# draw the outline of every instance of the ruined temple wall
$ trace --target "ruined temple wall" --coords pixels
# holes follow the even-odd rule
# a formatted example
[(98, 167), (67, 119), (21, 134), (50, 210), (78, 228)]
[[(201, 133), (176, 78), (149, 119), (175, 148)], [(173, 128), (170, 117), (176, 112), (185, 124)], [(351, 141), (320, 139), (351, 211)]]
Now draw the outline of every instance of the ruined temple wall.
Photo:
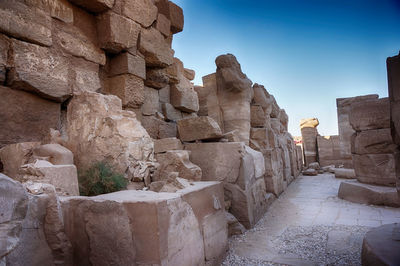
[(335, 135), (337, 136), (317, 136), (318, 158), (318, 159), (320, 166), (325, 166), (334, 165), (337, 167), (343, 164), (346, 168), (345, 162), (342, 157), (341, 154), (340, 141), (339, 136)]

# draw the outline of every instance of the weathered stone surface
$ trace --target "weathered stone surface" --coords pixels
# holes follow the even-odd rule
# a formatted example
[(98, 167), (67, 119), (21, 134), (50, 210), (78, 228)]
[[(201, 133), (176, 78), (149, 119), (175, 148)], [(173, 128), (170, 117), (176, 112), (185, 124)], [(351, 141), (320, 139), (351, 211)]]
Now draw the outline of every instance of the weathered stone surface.
[(160, 139), (154, 140), (154, 152), (157, 153), (161, 153), (166, 152), (172, 150), (183, 150), (183, 146), (180, 140), (176, 138), (163, 138), (165, 139)]
[(334, 169), (335, 177), (338, 178), (343, 178), (352, 179), (356, 178), (356, 174), (354, 170), (355, 169), (340, 168), (336, 168)]
[(400, 248), (399, 238), (400, 224), (398, 223), (391, 224), (386, 224), (376, 228), (371, 229), (365, 236), (363, 242), (361, 256), (362, 265), (368, 266), (379, 265), (396, 265), (400, 264), (400, 255), (398, 251)]
[(142, 125), (147, 131), (151, 138), (156, 139), (169, 138), (173, 137), (177, 137), (177, 128), (176, 123), (171, 122), (167, 122), (163, 120), (157, 118), (153, 116), (143, 116), (141, 121)]
[(99, 74), (99, 65), (85, 60), (80, 58), (72, 58), (71, 71), (73, 74), (73, 94), (78, 94), (84, 91), (88, 91), (95, 92), (99, 90), (102, 86), (101, 85)]
[(390, 106), (388, 98), (380, 98), (382, 99), (371, 100), (360, 102), (356, 102), (351, 105), (350, 118), (350, 123), (354, 130), (358, 131), (374, 129), (386, 128), (390, 128)]
[(309, 118), (305, 119), (301, 119), (300, 123), (300, 127), (301, 129), (304, 128), (316, 128), (319, 124), (319, 122), (317, 118)]
[(6, 70), (8, 58), (8, 55), (10, 43), (9, 39), (5, 36), (4, 35), (0, 35), (0, 84), (4, 84), (3, 83), (6, 79)]
[(397, 145), (393, 143), (391, 132), (390, 128), (384, 128), (386, 129), (368, 130), (359, 132), (353, 135), (352, 142), (352, 154), (371, 154), (390, 153), (394, 153), (397, 147)]
[(156, 25), (155, 25), (157, 30), (161, 32), (165, 37), (167, 37), (171, 35), (171, 23), (169, 19), (163, 14), (159, 13), (157, 17)]
[(127, 17), (135, 21), (140, 24), (144, 27), (146, 28), (152, 25), (155, 20), (156, 20), (157, 16), (157, 7), (154, 5), (152, 0), (135, 0), (131, 1), (124, 1), (122, 5), (122, 14)]
[(189, 80), (194, 80), (195, 76), (195, 71), (191, 69), (185, 68), (184, 69), (184, 76)]
[(112, 57), (110, 61), (108, 75), (113, 76), (123, 74), (132, 74), (142, 79), (146, 79), (146, 69), (145, 62), (144, 58), (139, 55), (133, 55), (127, 52), (124, 52), (119, 54), (114, 57)]
[(72, 23), (74, 18), (72, 7), (72, 5), (66, 0), (58, 0), (54, 1), (42, 0), (26, 0), (24, 1), (26, 5), (38, 8), (46, 12), (47, 13), (52, 17), (60, 20), (66, 23)]
[(309, 118), (311, 119), (302, 119), (300, 123), (301, 133), (302, 135), (303, 147), (305, 158), (305, 164), (308, 165), (309, 163), (316, 162), (317, 160), (317, 137), (318, 133), (316, 128), (319, 124), (318, 119), (314, 118)]
[(12, 41), (13, 59), (14, 64), (9, 73), (7, 83), (12, 88), (35, 92), (44, 97), (61, 102), (71, 96), (72, 92), (71, 88), (69, 85), (69, 63), (66, 58), (52, 52), (47, 48), (32, 44), (15, 40)]
[(146, 76), (145, 85), (157, 89), (161, 89), (167, 86), (169, 82), (169, 77), (166, 72), (165, 69), (147, 69)]
[(174, 34), (182, 31), (183, 29), (184, 23), (184, 19), (183, 10), (178, 6), (172, 2), (171, 1), (163, 0), (159, 0), (161, 1), (156, 1), (157, 9), (158, 7), (158, 12), (166, 16), (171, 22), (171, 32)]
[(98, 17), (97, 28), (98, 36), (101, 48), (111, 53), (118, 53), (122, 51), (136, 46), (141, 26), (129, 19), (110, 11), (100, 14)]
[(43, 11), (34, 7), (27, 6), (23, 2), (10, 0), (2, 0), (0, 3), (0, 32), (15, 38), (41, 45), (48, 46), (52, 46), (51, 21), (51, 17), (49, 16)]
[(165, 41), (163, 36), (157, 29), (153, 28), (146, 29), (142, 28), (140, 38), (139, 47), (139, 51), (145, 56), (146, 66), (163, 67), (170, 66), (173, 62), (173, 56), (174, 52), (168, 45)]
[[(20, 183), (0, 173), (0, 190), (1, 194), (0, 203), (0, 224), (6, 223), (15, 220), (21, 220), (25, 218), (27, 210), (28, 198), (24, 188)], [(0, 257), (4, 256), (3, 246), (0, 250)]]
[(244, 234), (246, 230), (245, 228), (231, 213), (227, 212), (225, 212), (226, 217), (228, 224), (228, 232), (229, 236), (238, 235)]
[(390, 187), (378, 186), (368, 184), (364, 184), (357, 181), (344, 181), (346, 182), (341, 182), (338, 194), (339, 198), (347, 200), (352, 202), (364, 204), (381, 205), (396, 207), (400, 207), (400, 202), (397, 196), (397, 192), (395, 188)]
[(202, 176), (202, 171), (199, 166), (192, 163), (189, 159), (189, 152), (182, 150), (170, 150), (163, 153), (156, 154), (156, 159), (160, 166), (158, 167), (153, 180), (157, 181), (160, 180), (166, 180), (169, 172), (178, 172), (180, 177), (186, 179), (196, 181), (200, 181)]
[(208, 117), (197, 117), (193, 118), (188, 118), (180, 120), (177, 123), (179, 136), (182, 141), (189, 141), (209, 139), (214, 139), (222, 137), (222, 132), (218, 125), (212, 118)]
[(361, 155), (353, 154), (353, 160), (354, 168), (358, 181), (364, 183), (380, 185), (391, 186), (395, 186), (396, 181), (395, 164), (395, 158), (393, 154), (371, 154)]
[(279, 116), (280, 121), (281, 125), (281, 133), (287, 132), (288, 130), (288, 115), (287, 115), (285, 110), (284, 109), (280, 109)]
[(307, 176), (316, 176), (318, 175), (318, 171), (312, 168), (310, 168), (305, 170), (301, 173), (304, 175)]
[(37, 158), (44, 158), (48, 161), (54, 165), (70, 165), (74, 164), (73, 161), (73, 155), (71, 151), (64, 147), (58, 144), (46, 144), (33, 148), (33, 156)]
[(252, 105), (251, 108), (251, 127), (255, 127), (253, 128), (260, 127), (265, 127), (267, 122), (267, 118), (266, 117), (263, 109), (262, 106), (258, 105)]
[(105, 11), (112, 8), (114, 4), (115, 0), (68, 0), (75, 4), (91, 12), (98, 13)]
[(208, 94), (208, 90), (206, 87), (200, 86), (194, 86), (194, 89), (197, 93), (199, 101), (199, 111), (196, 113), (200, 116), (206, 116), (208, 115), (207, 98)]
[(170, 86), (168, 85), (163, 88), (159, 90), (159, 99), (161, 103), (170, 103)]
[(273, 103), (271, 97), (264, 87), (265, 86), (263, 86), (256, 83), (253, 86), (254, 96), (253, 100), (255, 104), (261, 106), (265, 114), (265, 116), (269, 117), (272, 111), (273, 105)]
[(157, 90), (150, 87), (145, 86), (144, 91), (144, 101), (142, 107), (141, 105), (142, 114), (145, 115), (153, 115), (157, 112), (160, 111), (159, 96), (158, 92)]
[(167, 103), (162, 103), (162, 110), (164, 117), (165, 115), (166, 120), (171, 121), (177, 121), (182, 119), (183, 118), (182, 113), (180, 110), (174, 108), (171, 104)]
[[(146, 131), (137, 120), (135, 114), (129, 111), (122, 111), (122, 104), (118, 97), (87, 92), (74, 96), (68, 106), (67, 115), (67, 130), (69, 138), (67, 147), (73, 152), (75, 163), (79, 169), (86, 169), (92, 166), (96, 162), (104, 160), (108, 160), (114, 167), (115, 171), (124, 174), (128, 173), (127, 179), (138, 178), (145, 178), (141, 175), (149, 175), (149, 170), (153, 164), (153, 142)], [(140, 177), (135, 175), (140, 173)]]
[(32, 94), (23, 91), (15, 90), (5, 87), (0, 86), (0, 107), (12, 106), (14, 108), (0, 108), (0, 147), (12, 143), (32, 141), (39, 141), (48, 134), (49, 128), (58, 128), (60, 120), (60, 104), (42, 99)]
[(319, 162), (321, 166), (335, 165), (340, 166), (338, 165), (343, 165), (345, 161), (342, 159), (341, 152), (340, 141), (339, 136), (317, 136), (318, 158)]
[(124, 74), (109, 78), (106, 83), (105, 93), (110, 94), (117, 96), (120, 98), (124, 107), (138, 108), (144, 103), (145, 99), (145, 87), (142, 79), (134, 75), (128, 74)]
[(2, 162), (4, 174), (8, 175), (10, 177), (15, 179), (19, 172), (21, 166), (28, 163), (30, 159), (33, 152), (34, 148), (40, 146), (40, 142), (24, 142), (22, 143), (10, 144), (0, 149), (0, 161)]

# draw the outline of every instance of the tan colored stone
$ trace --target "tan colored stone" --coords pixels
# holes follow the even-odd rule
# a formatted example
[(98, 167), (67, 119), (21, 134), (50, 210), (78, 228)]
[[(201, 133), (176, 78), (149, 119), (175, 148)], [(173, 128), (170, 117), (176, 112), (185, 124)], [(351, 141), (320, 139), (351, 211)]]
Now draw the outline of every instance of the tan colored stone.
[(34, 141), (39, 141), (48, 134), (50, 128), (57, 128), (59, 125), (61, 108), (59, 103), (51, 102), (26, 92), (18, 90), (14, 90), (9, 88), (0, 86), (0, 106), (5, 107), (0, 109), (0, 147), (8, 144), (21, 142)]
[(353, 154), (353, 160), (354, 168), (358, 181), (364, 183), (380, 185), (389, 186), (395, 186), (396, 181), (395, 164), (395, 156), (392, 154), (373, 154), (359, 155)]
[(73, 94), (78, 94), (84, 91), (88, 91), (95, 92), (99, 90), (102, 87), (100, 82), (99, 71), (99, 65), (85, 60), (80, 58), (72, 58), (72, 72), (74, 73)]
[(356, 175), (354, 169), (340, 168), (335, 168), (334, 171), (335, 177), (338, 178), (343, 178), (352, 179), (356, 178)]
[(165, 139), (160, 139), (154, 140), (154, 152), (157, 153), (161, 153), (166, 152), (172, 150), (183, 150), (183, 146), (180, 140), (176, 138), (163, 138)]
[(163, 120), (157, 118), (153, 116), (143, 116), (141, 121), (142, 125), (147, 131), (150, 136), (154, 139), (160, 139), (165, 138), (176, 137), (177, 135), (177, 130), (176, 123), (171, 122), (167, 122)]
[(357, 154), (365, 154), (394, 153), (397, 147), (397, 145), (393, 143), (391, 132), (390, 128), (384, 128), (386, 129), (368, 130), (359, 132), (353, 135), (352, 142), (353, 142), (352, 147), (352, 153)]
[(340, 144), (340, 140), (339, 136), (317, 136), (317, 142), (319, 162), (321, 166), (336, 165), (336, 166), (343, 165), (345, 164), (346, 160), (343, 160), (341, 150)]
[(316, 128), (319, 124), (319, 122), (317, 118), (308, 118), (304, 119), (301, 119), (300, 123), (300, 127), (301, 129), (306, 128)]
[(73, 159), (73, 155), (71, 151), (64, 147), (58, 144), (46, 144), (34, 148), (33, 151), (33, 156), (36, 157), (40, 157), (44, 158), (48, 161), (54, 165), (70, 165), (74, 164)]
[(171, 104), (176, 108), (181, 110), (185, 112), (196, 112), (199, 110), (199, 106), (198, 97), (196, 92), (193, 87), (194, 86), (189, 85), (188, 87), (183, 85), (182, 83), (178, 84), (172, 84), (170, 87), (170, 96)]
[(197, 117), (193, 118), (188, 118), (180, 120), (177, 123), (179, 136), (182, 141), (189, 141), (209, 139), (216, 139), (222, 137), (222, 132), (218, 125), (212, 118), (208, 117)]
[(145, 86), (144, 91), (144, 101), (142, 107), (141, 105), (142, 114), (145, 115), (153, 115), (160, 110), (159, 98), (158, 91), (155, 89), (148, 87)]
[(380, 98), (382, 99), (370, 100), (363, 102), (356, 102), (351, 105), (350, 118), (350, 123), (354, 130), (358, 131), (374, 129), (386, 128), (390, 128), (390, 106), (388, 98)]
[(265, 127), (266, 125), (267, 120), (263, 109), (260, 105), (252, 105), (251, 108), (251, 127)]
[(253, 100), (255, 104), (261, 106), (265, 114), (265, 116), (269, 117), (272, 111), (272, 101), (271, 97), (267, 91), (266, 91), (265, 87), (256, 83), (253, 86), (254, 96)]
[(157, 7), (153, 4), (152, 0), (133, 0), (129, 1), (124, 1), (122, 5), (122, 14), (127, 17), (135, 21), (140, 24), (141, 24), (142, 27), (146, 28), (152, 25), (153, 23), (157, 18)]
[(144, 59), (138, 55), (133, 55), (127, 52), (123, 52), (111, 58), (109, 65), (109, 70), (108, 75), (113, 76), (123, 74), (132, 74), (142, 79), (146, 79), (146, 68)]
[(165, 69), (147, 69), (146, 76), (145, 85), (157, 89), (161, 89), (165, 87), (169, 84), (169, 77), (166, 72)]
[(182, 119), (183, 118), (182, 113), (181, 111), (174, 108), (171, 104), (167, 103), (162, 103), (162, 110), (163, 114), (166, 119), (166, 120), (171, 121), (177, 121)]
[(168, 85), (163, 88), (159, 90), (159, 98), (160, 102), (165, 103), (170, 103), (170, 86)]
[(244, 234), (246, 230), (245, 228), (231, 213), (227, 212), (225, 212), (226, 218), (227, 219), (229, 236), (238, 235)]
[(184, 75), (187, 79), (192, 81), (193, 79), (194, 81), (195, 75), (195, 71), (191, 69), (185, 68), (184, 69)]
[(318, 175), (318, 171), (312, 168), (310, 168), (305, 170), (301, 173), (304, 175), (307, 176), (316, 176)]
[(305, 163), (307, 166), (309, 163), (316, 162), (317, 160), (317, 138), (318, 132), (316, 128), (313, 126), (317, 124), (317, 121), (313, 120), (309, 122), (301, 123), (301, 130), (303, 146)]
[(71, 88), (69, 85), (69, 63), (66, 58), (58, 55), (52, 52), (47, 48), (32, 44), (15, 40), (12, 43), (14, 65), (8, 76), (7, 84), (11, 87), (34, 92), (39, 94), (44, 97), (61, 102), (70, 97), (72, 93)]
[(208, 94), (208, 90), (206, 87), (200, 86), (194, 86), (194, 89), (197, 93), (199, 101), (199, 111), (197, 112), (199, 116), (206, 116), (208, 115), (207, 98)]
[(158, 12), (166, 16), (171, 22), (171, 30), (173, 34), (180, 32), (183, 30), (184, 23), (184, 19), (183, 10), (178, 6), (172, 2), (170, 1), (164, 0), (155, 1), (158, 8)]
[(158, 30), (166, 37), (170, 36), (172, 34), (170, 29), (171, 27), (171, 23), (169, 19), (163, 14), (159, 13), (157, 17), (156, 28)]
[(134, 75), (128, 74), (125, 74), (112, 77), (107, 80), (105, 91), (106, 93), (118, 96), (122, 101), (123, 106), (125, 107), (138, 108), (144, 103), (145, 99), (145, 89), (144, 84), (142, 79)]
[(98, 36), (101, 48), (111, 53), (118, 53), (122, 51), (136, 46), (141, 26), (129, 19), (110, 11), (109, 11), (98, 16), (98, 20), (97, 25)]
[(279, 117), (280, 119), (281, 124), (283, 128), (281, 128), (281, 133), (287, 132), (288, 130), (288, 115), (287, 115), (285, 110), (284, 109), (280, 109)]
[(84, 8), (85, 9), (91, 12), (98, 13), (103, 12), (107, 10), (112, 8), (114, 4), (115, 0), (69, 0), (73, 3)]
[(143, 29), (141, 31), (139, 46), (139, 50), (145, 57), (146, 62), (146, 66), (163, 67), (170, 66), (173, 62), (173, 56), (174, 52), (168, 45), (165, 41), (163, 36), (157, 29), (153, 28)]
[(51, 18), (43, 11), (34, 7), (30, 7), (19, 1), (7, 0), (2, 0), (0, 3), (0, 32), (4, 33), (12, 37), (30, 42), (41, 45), (48, 46), (52, 46)]
[(38, 8), (45, 11), (47, 13), (52, 17), (60, 20), (66, 23), (72, 23), (74, 18), (73, 14), (72, 5), (66, 0), (57, 0), (53, 1), (45, 0), (26, 0), (24, 1), (27, 5)]

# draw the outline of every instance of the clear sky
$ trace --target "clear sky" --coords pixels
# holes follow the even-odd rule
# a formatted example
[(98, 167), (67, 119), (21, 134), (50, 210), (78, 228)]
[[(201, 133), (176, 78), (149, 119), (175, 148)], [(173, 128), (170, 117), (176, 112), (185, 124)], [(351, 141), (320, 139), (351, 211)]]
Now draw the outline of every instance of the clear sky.
[(317, 117), (321, 123), (318, 128), (320, 135), (332, 135), (337, 134), (336, 98), (378, 93), (382, 97), (387, 97), (386, 57), (397, 55), (400, 49), (400, 0), (267, 0), (261, 1), (245, 0), (172, 0), (184, 9), (185, 23), (183, 32), (174, 35), (173, 48), (177, 51), (175, 55), (183, 61), (185, 66), (196, 71), (195, 84), (202, 84), (201, 77), (216, 71), (215, 59), (219, 54), (233, 53), (241, 64), (243, 72), (255, 83), (263, 84), (275, 97), (280, 107), (285, 109), (289, 116), (289, 132), (295, 136), (300, 134), (299, 125), (300, 118)]

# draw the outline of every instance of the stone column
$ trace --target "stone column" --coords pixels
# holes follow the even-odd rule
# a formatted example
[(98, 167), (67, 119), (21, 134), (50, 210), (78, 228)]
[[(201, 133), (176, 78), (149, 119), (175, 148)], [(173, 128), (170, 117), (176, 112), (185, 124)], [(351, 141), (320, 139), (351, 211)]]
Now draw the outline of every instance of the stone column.
[(317, 162), (317, 140), (318, 132), (316, 127), (320, 124), (317, 118), (310, 118), (308, 119), (302, 119), (300, 122), (301, 133), (302, 135), (303, 147), (305, 163), (306, 166), (313, 162)]
[(397, 181), (397, 190), (400, 197), (400, 153), (399, 149), (400, 141), (400, 52), (398, 56), (390, 57), (387, 60), (388, 83), (390, 104), (391, 116), (390, 118), (391, 122), (391, 134), (394, 142), (398, 145), (397, 149), (395, 153), (395, 162)]

